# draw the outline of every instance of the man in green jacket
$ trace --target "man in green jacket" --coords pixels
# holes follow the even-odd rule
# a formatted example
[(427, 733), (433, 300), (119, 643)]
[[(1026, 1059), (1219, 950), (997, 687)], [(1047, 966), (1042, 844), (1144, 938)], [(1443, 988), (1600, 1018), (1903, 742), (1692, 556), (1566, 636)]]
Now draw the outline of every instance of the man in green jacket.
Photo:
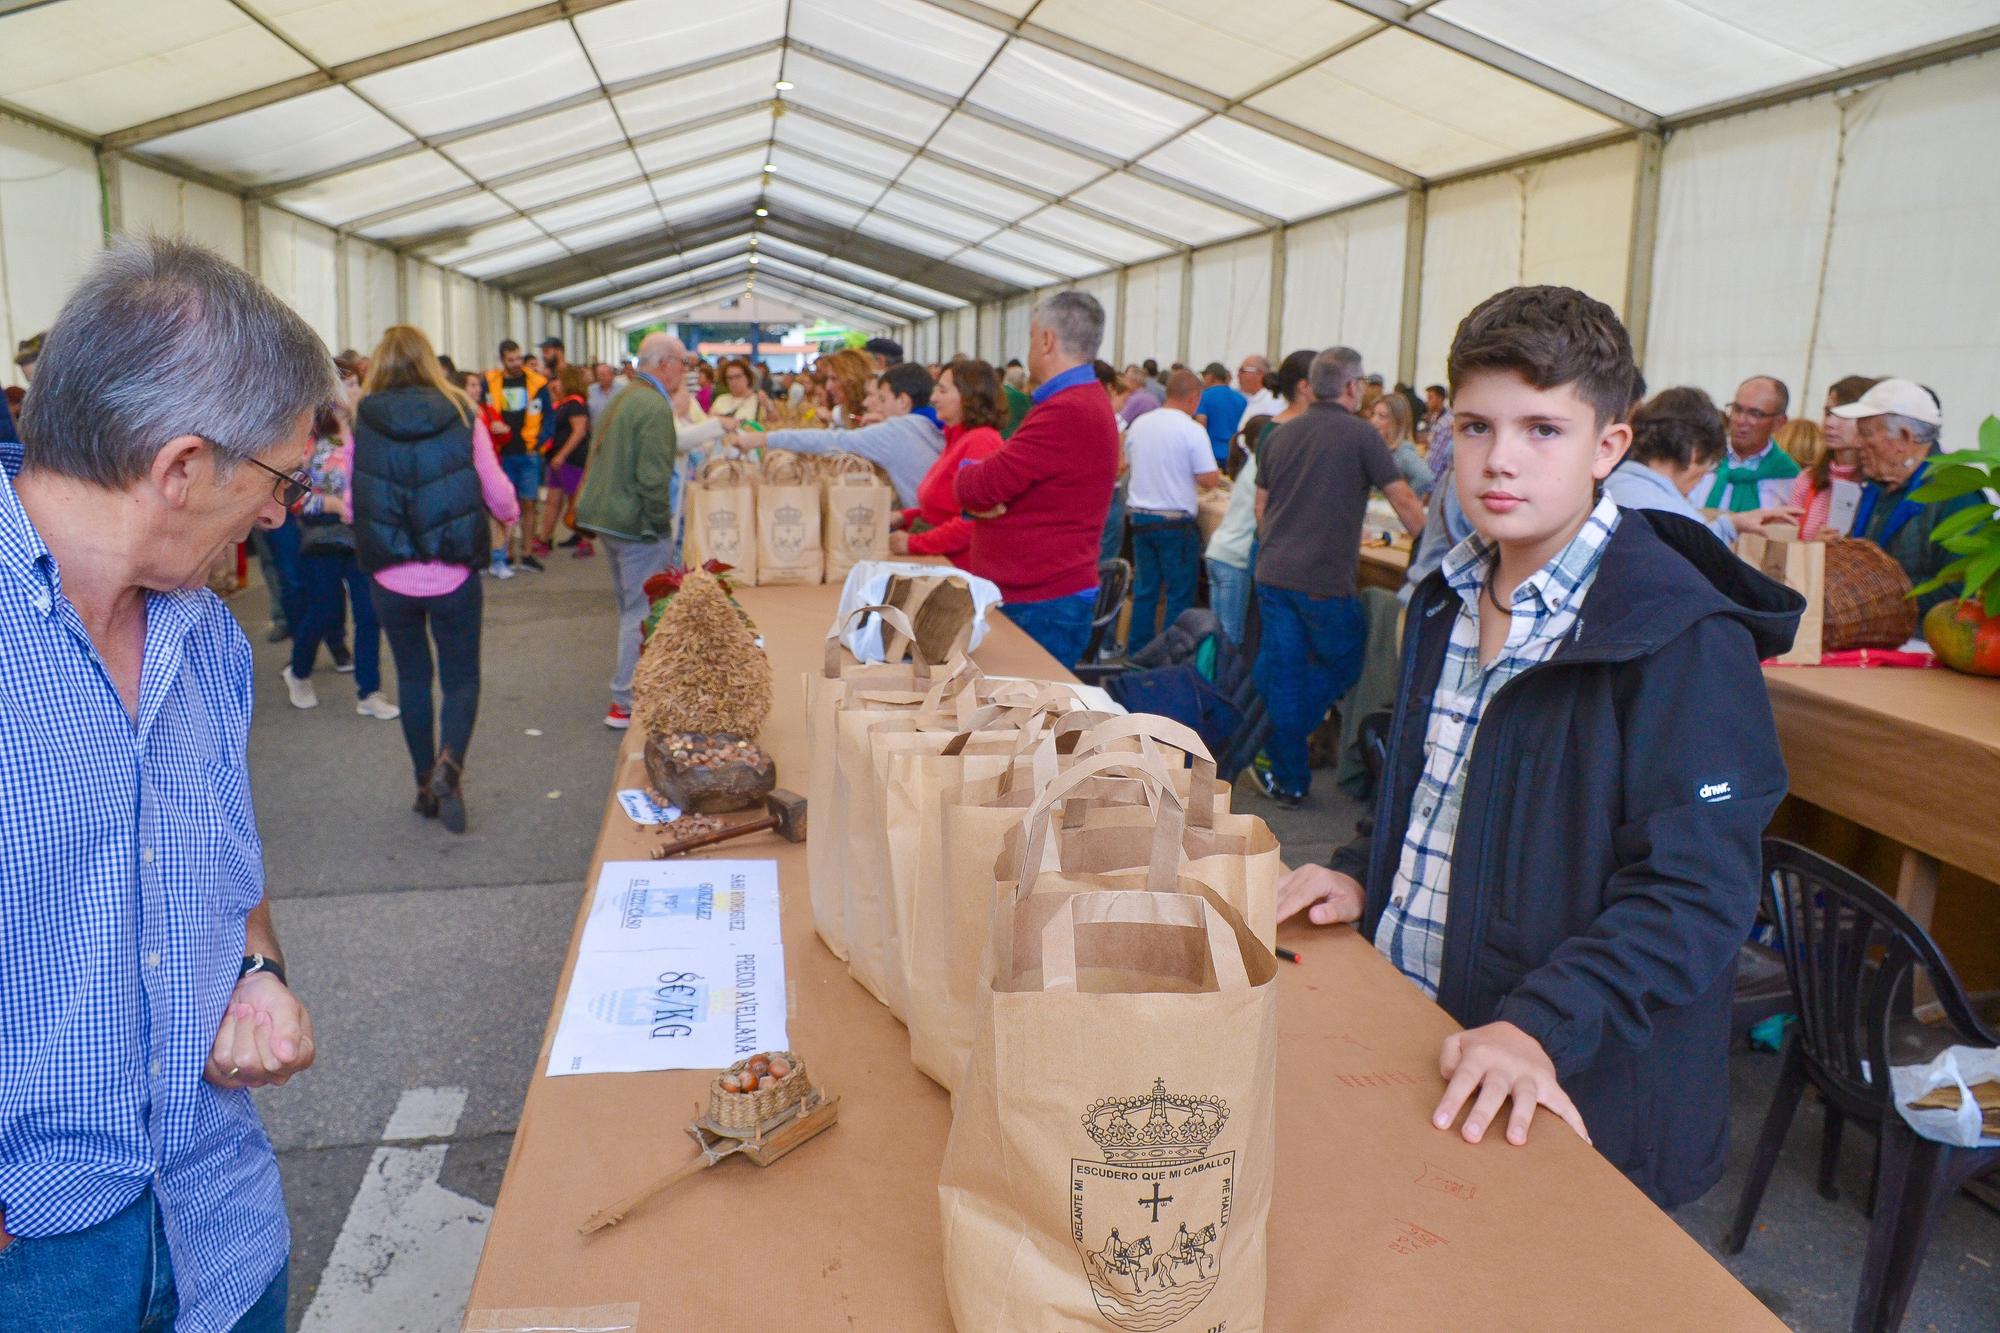
[(658, 332), (641, 341), (633, 383), (612, 402), (598, 426), (591, 447), (590, 463), (577, 502), (577, 525), (601, 536), (619, 616), (617, 659), (605, 725), (620, 730), (630, 727), (633, 677), (641, 647), (640, 631), (650, 607), (643, 585), (674, 559), (671, 481), (676, 459), (677, 440), (670, 386), (682, 384), (688, 354), (681, 341)]

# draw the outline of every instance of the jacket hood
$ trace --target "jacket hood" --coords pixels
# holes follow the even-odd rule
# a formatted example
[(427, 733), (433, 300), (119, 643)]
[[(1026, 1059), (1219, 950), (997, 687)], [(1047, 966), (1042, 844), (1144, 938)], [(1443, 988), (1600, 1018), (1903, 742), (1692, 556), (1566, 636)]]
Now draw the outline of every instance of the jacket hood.
[(400, 440), (425, 439), (436, 435), (455, 425), (465, 424), (456, 405), (443, 394), (431, 388), (411, 386), (372, 393), (360, 400), (356, 416), (371, 429), (387, 437)]
[(1704, 525), (1665, 511), (1624, 509), (1585, 601), (1574, 643), (1574, 650), (1608, 658), (1653, 652), (1708, 615), (1734, 617), (1750, 631), (1760, 660), (1779, 655), (1791, 648), (1806, 601), (1802, 595), (1755, 569), (1718, 540)]

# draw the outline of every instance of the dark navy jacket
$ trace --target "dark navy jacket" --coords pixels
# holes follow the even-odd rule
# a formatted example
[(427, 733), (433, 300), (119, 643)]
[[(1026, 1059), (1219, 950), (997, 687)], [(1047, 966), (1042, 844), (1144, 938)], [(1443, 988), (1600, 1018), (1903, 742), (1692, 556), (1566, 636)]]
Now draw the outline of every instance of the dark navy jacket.
[[(1736, 950), (1748, 934), (1759, 899), (1760, 837), (1788, 785), (1759, 661), (1789, 648), (1804, 599), (1751, 569), (1701, 526), (1671, 513), (1623, 510), (1570, 636), (1548, 660), (1506, 683), (1487, 704), (1473, 745), (1454, 850), (1438, 1003), (1466, 1027), (1508, 1020), (1540, 1041), (1601, 1152), (1661, 1206), (1673, 1207), (1703, 1194), (1723, 1172), (1727, 1134), (1729, 1022)], [(1427, 717), (1460, 598), (1436, 571), (1417, 587), (1408, 611), (1398, 703), (1371, 836), (1335, 852), (1333, 867), (1359, 877), (1368, 890), (1362, 927), (1371, 939), (1389, 896), (1423, 758)]]
[(372, 573), (404, 562), (433, 561), (476, 568), (486, 563), (490, 552), (490, 528), (474, 459), (473, 432), (454, 403), (432, 388), (404, 387), (369, 394), (358, 403), (353, 426), (354, 456), (351, 491), (358, 564)]

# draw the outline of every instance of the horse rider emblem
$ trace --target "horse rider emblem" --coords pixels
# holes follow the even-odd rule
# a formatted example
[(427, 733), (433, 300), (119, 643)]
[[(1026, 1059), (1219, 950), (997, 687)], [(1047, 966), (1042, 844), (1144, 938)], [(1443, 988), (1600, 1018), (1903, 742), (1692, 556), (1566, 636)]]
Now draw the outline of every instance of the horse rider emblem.
[(1218, 1282), (1233, 1191), (1234, 1152), (1209, 1153), (1229, 1114), (1221, 1098), (1172, 1094), (1157, 1077), (1150, 1094), (1100, 1099), (1082, 1117), (1083, 1128), (1098, 1147), (1099, 1159), (1072, 1159), (1071, 1229), (1095, 1303), (1106, 1320), (1132, 1333), (1151, 1333), (1172, 1327), (1198, 1307)]

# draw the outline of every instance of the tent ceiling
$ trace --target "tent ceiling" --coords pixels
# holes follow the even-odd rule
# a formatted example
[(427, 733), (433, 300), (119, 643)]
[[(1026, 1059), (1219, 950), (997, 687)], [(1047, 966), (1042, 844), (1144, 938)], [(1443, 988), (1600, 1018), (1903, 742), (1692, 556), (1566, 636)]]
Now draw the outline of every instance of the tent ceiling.
[(790, 245), (786, 279), (801, 291), (894, 318), (1000, 297), (1289, 223), (1427, 181), (1876, 71), (1889, 61), (2000, 45), (2000, 1), (1730, 0), (1260, 0), (1246, 9), (1200, 0), (739, 0), (703, 7), (661, 0), (0, 0), (0, 49), (15, 52), (3, 103), (104, 144), (219, 179), (281, 207), (552, 303), (603, 313), (656, 305), (659, 282), (723, 260), (752, 232)]

